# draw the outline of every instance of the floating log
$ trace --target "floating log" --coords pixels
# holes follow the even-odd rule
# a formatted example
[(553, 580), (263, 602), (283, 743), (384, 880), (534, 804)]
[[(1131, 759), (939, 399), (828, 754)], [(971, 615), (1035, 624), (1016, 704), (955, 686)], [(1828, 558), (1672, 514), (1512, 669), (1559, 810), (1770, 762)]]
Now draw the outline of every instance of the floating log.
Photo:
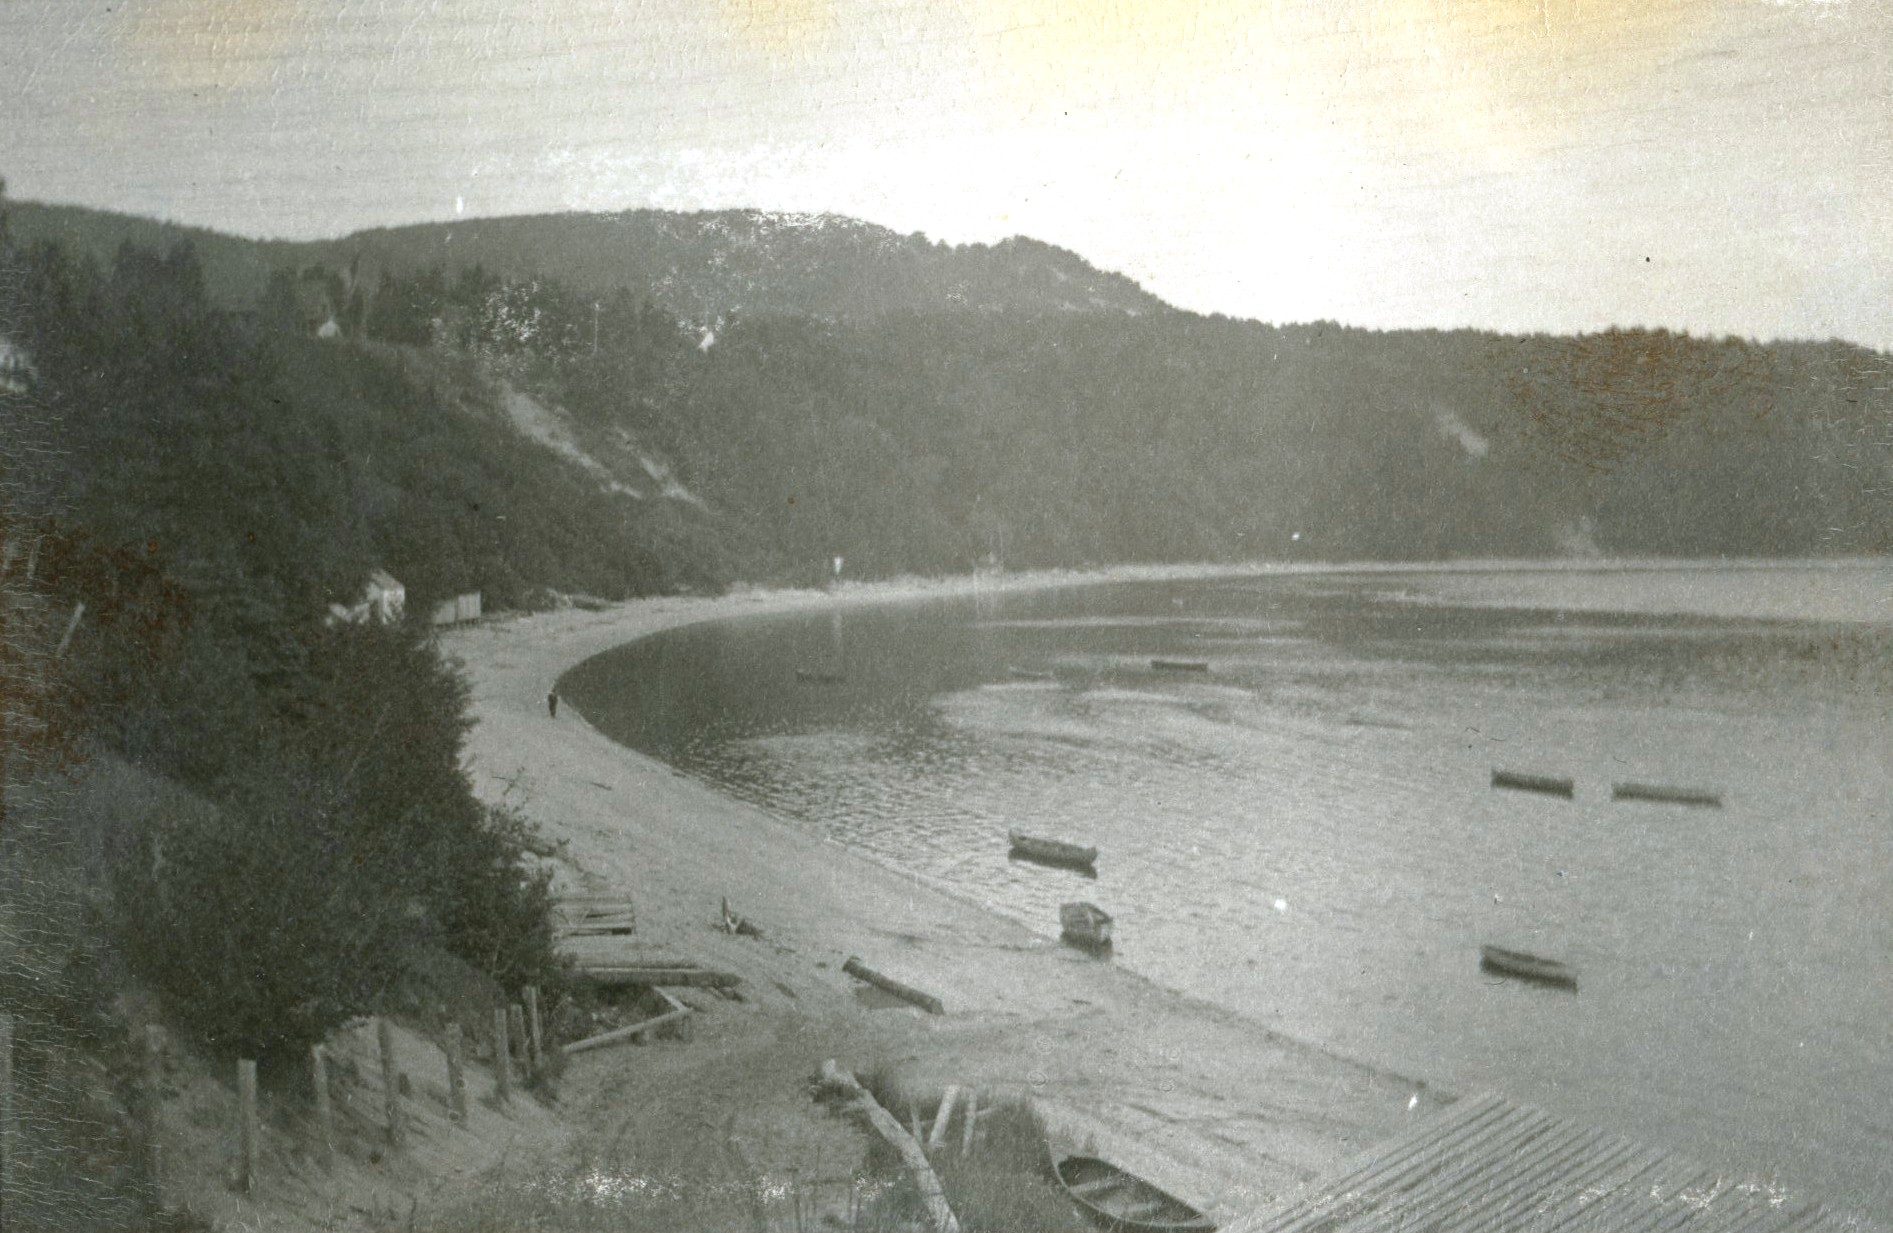
[(1542, 794), (1559, 796), (1566, 799), (1574, 799), (1575, 781), (1571, 778), (1550, 776), (1493, 769), (1491, 776), (1491, 787), (1534, 792)]
[(824, 1086), (840, 1091), (866, 1116), (873, 1127), (900, 1155), (915, 1179), (930, 1221), (938, 1233), (958, 1233), (959, 1225), (946, 1199), (944, 1191), (919, 1142), (863, 1088), (853, 1074), (840, 1068), (832, 1058), (822, 1064), (821, 1073)]
[(1722, 804), (1721, 794), (1717, 791), (1633, 783), (1617, 783), (1612, 785), (1612, 799), (1668, 803), (1694, 806), (1720, 808)]
[(561, 1052), (568, 1055), (609, 1046), (642, 1037), (660, 1027), (683, 1020), (692, 1013), (688, 1006), (681, 1006), (653, 1018), (564, 1045)]
[(1161, 659), (1151, 659), (1151, 668), (1157, 671), (1207, 673), (1210, 665), (1205, 661), (1192, 661)]
[(572, 977), (602, 987), (624, 987), (628, 986), (729, 988), (740, 983), (740, 977), (734, 974), (696, 967), (671, 967), (588, 965), (574, 969)]
[(843, 966), (844, 972), (933, 1014), (944, 1014), (944, 1008), (939, 999), (894, 980), (866, 967), (856, 958), (850, 957)]

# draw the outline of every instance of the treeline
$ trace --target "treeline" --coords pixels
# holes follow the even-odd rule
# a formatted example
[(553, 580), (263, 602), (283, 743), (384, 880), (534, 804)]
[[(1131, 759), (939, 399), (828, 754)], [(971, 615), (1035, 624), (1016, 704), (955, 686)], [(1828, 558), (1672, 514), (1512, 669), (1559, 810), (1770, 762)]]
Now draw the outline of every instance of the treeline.
[[(1887, 357), (1842, 343), (1764, 344), (1651, 330), (1614, 330), (1579, 337), (1503, 337), (1469, 331), (1372, 333), (1323, 323), (1283, 327), (1174, 313), (1136, 319), (1097, 315), (890, 314), (855, 323), (777, 316), (737, 317), (714, 329), (684, 329), (622, 295), (597, 312), (599, 345), (590, 345), (587, 304), (555, 283), (460, 278), (456, 294), (416, 298), (411, 289), (443, 287), (440, 270), (383, 284), (436, 323), (433, 345), (502, 357), (514, 378), (570, 412), (593, 454), (636, 469), (627, 440), (671, 460), (681, 481), (719, 515), (719, 537), (737, 561), (790, 578), (843, 554), (861, 575), (959, 570), (990, 556), (1013, 566), (1066, 566), (1117, 561), (1619, 555), (1701, 557), (1877, 553), (1893, 548), (1887, 427), (1893, 420)], [(469, 324), (496, 320), (533, 323), (509, 332)]]
[(86, 846), (56, 816), (29, 827), (0, 811), (9, 896), (71, 874), (84, 935), (10, 934), (0, 958), (0, 1002), (27, 1009), (21, 1039), (40, 1042), (62, 1022), (98, 1022), (126, 973), (163, 995), (167, 1017), (212, 1049), (273, 1062), (302, 1058), (309, 1044), (361, 1014), (463, 999), (474, 989), (559, 984), (535, 839), (516, 816), (477, 801), (460, 760), (468, 716), (466, 689), (420, 618), (389, 625), (326, 624), (328, 602), (352, 597), (375, 565), (411, 572), (417, 607), (476, 578), (515, 603), (534, 587), (577, 581), (618, 593), (677, 584), (615, 506), (557, 462), (439, 393), (394, 355), (344, 354), (209, 303), (190, 248), (157, 254), (126, 245), (106, 268), (47, 243), (22, 249), (8, 235), (0, 202), (0, 329), (14, 362), (0, 388), (0, 697), (0, 780), (8, 789), (106, 755), (181, 786), (203, 807), (121, 812)]

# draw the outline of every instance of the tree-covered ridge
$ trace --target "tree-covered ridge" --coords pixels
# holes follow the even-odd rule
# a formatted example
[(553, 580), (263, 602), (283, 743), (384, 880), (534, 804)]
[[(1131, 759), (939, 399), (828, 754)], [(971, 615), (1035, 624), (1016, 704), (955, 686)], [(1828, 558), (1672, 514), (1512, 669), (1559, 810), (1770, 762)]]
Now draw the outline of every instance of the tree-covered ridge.
[(374, 229), (335, 240), (296, 242), (243, 240), (198, 229), (90, 210), (23, 203), (15, 206), (15, 228), (24, 243), (51, 240), (104, 261), (125, 241), (158, 251), (188, 240), (200, 254), (213, 297), (223, 306), (249, 306), (274, 270), (315, 266), (355, 271), (371, 296), (382, 271), (410, 271), (439, 266), (450, 281), (475, 268), (510, 282), (558, 281), (588, 303), (624, 290), (680, 319), (707, 325), (739, 315), (787, 315), (859, 320), (896, 312), (979, 312), (1135, 315), (1164, 312), (1168, 306), (1121, 275), (1100, 271), (1066, 250), (1021, 236), (988, 244), (948, 245), (836, 215), (793, 215), (747, 210), (522, 216)]

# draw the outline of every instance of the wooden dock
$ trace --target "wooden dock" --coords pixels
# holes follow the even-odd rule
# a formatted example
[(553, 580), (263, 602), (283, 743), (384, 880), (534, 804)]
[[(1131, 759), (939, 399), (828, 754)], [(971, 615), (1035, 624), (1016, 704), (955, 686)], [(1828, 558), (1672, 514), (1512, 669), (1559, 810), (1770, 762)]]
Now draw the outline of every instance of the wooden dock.
[(1880, 1226), (1791, 1197), (1778, 1187), (1743, 1182), (1598, 1129), (1587, 1128), (1489, 1094), (1462, 1099), (1432, 1119), (1366, 1154), (1344, 1175), (1320, 1184), (1290, 1205), (1225, 1223), (1222, 1233), (1406, 1233), (1411, 1230), (1478, 1230), (1484, 1233), (1804, 1233), (1888, 1233)]

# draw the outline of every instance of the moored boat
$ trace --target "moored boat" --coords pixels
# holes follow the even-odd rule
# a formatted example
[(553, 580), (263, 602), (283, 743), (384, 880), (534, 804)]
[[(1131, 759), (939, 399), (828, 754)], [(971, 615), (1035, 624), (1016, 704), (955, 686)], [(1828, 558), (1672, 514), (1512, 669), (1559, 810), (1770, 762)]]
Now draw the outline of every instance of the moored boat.
[(1574, 798), (1575, 782), (1572, 778), (1494, 769), (1491, 774), (1491, 786), (1497, 788), (1532, 792), (1570, 799)]
[(1187, 1203), (1109, 1162), (1094, 1157), (1073, 1155), (1054, 1159), (1053, 1169), (1061, 1185), (1079, 1208), (1104, 1228), (1117, 1233), (1214, 1233), (1215, 1223)]
[(1087, 902), (1074, 902), (1062, 905), (1060, 909), (1061, 937), (1067, 942), (1084, 947), (1098, 949), (1110, 946), (1112, 942), (1112, 918), (1101, 909)]
[(1011, 855), (1041, 863), (1085, 869), (1094, 865), (1099, 849), (1056, 840), (1033, 837), (1014, 829), (1008, 831)]
[(1575, 970), (1563, 962), (1486, 944), (1481, 949), (1481, 966), (1485, 970), (1534, 982), (1576, 990), (1577, 978)]
[(1151, 659), (1151, 669), (1158, 671), (1208, 673), (1209, 669), (1208, 661), (1193, 661), (1162, 659)]
[(1722, 804), (1721, 793), (1711, 790), (1638, 783), (1615, 783), (1612, 787), (1612, 799), (1676, 804), (1691, 806), (1720, 808)]

